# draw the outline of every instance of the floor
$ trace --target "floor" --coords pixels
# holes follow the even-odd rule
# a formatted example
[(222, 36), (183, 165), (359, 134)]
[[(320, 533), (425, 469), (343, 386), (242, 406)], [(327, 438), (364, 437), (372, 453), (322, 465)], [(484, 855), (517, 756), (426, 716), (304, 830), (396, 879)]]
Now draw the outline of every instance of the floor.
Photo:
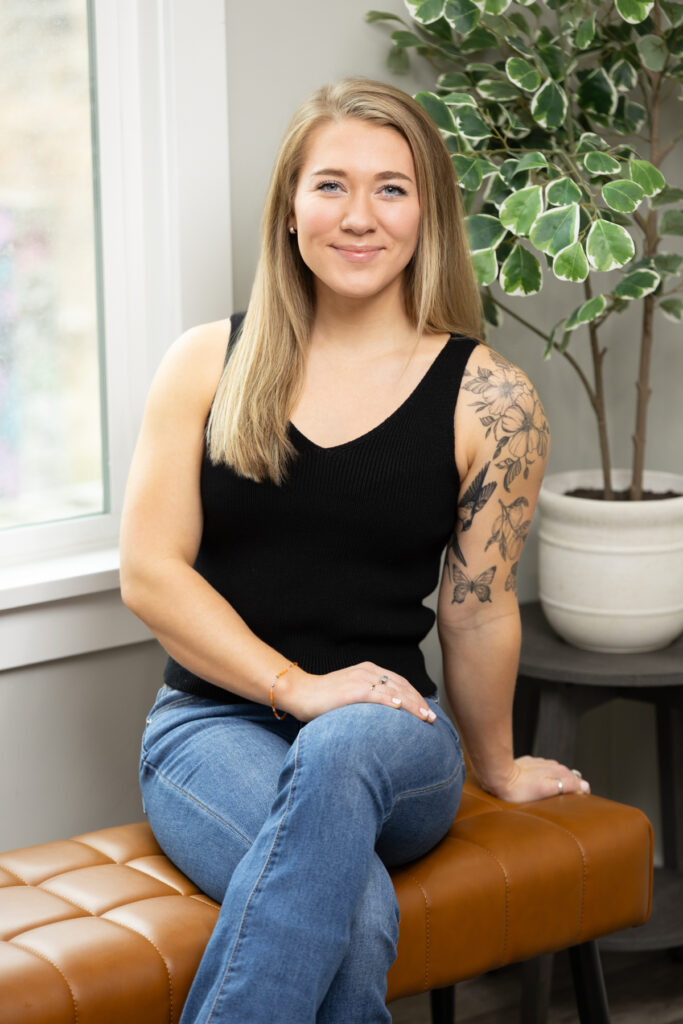
[[(678, 950), (678, 957), (671, 953), (625, 954), (603, 953), (602, 959), (612, 1024), (683, 1024), (683, 951)], [(520, 969), (513, 966), (461, 984), (456, 989), (456, 1024), (519, 1024)], [(556, 959), (553, 983), (551, 1010), (546, 1024), (578, 1024), (567, 955), (562, 953)], [(395, 1001), (391, 1006), (393, 1024), (430, 1024), (429, 996), (419, 996)]]

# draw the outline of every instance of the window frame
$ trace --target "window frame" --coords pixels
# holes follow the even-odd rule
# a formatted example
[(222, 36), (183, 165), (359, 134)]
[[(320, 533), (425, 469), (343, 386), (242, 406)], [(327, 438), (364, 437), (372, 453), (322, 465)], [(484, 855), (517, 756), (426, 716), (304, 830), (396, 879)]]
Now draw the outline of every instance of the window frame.
[[(103, 513), (56, 522), (6, 528), (0, 534), (0, 669), (145, 639), (150, 634), (120, 603), (118, 571), (118, 535), (125, 482), (151, 378), (165, 350), (181, 332), (196, 323), (224, 317), (232, 313), (227, 71), (224, 0), (197, 0), (192, 4), (169, 4), (164, 0), (89, 0), (92, 62), (97, 108), (96, 171), (100, 205), (99, 220), (105, 416), (109, 509)], [(55, 644), (32, 627), (29, 640), (27, 615), (37, 607), (61, 601), (60, 620), (73, 604), (73, 642)], [(76, 622), (81, 598), (97, 594), (104, 619), (109, 618), (112, 629), (97, 628), (98, 639), (86, 640)]]

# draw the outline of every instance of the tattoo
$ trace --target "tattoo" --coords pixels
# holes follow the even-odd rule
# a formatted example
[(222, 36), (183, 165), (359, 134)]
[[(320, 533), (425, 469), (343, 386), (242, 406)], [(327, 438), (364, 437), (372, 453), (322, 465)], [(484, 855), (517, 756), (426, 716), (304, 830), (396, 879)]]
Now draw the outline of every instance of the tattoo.
[(491, 584), (496, 572), (496, 565), (492, 566), (472, 580), (461, 570), (457, 566), (451, 565), (451, 578), (454, 585), (452, 603), (463, 603), (468, 594), (474, 593), (480, 602), (491, 602)]
[(496, 488), (497, 482), (483, 483), (490, 465), (489, 461), (476, 476), (466, 491), (458, 505), (456, 526), (450, 544), (455, 555), (463, 565), (467, 564), (459, 544), (457, 533), (469, 530), (472, 525), (474, 515), (478, 513), (484, 506)]
[(515, 562), (511, 567), (510, 571), (506, 579), (504, 588), (507, 592), (511, 590), (514, 594), (517, 594), (517, 578), (518, 562)]
[(523, 374), (511, 364), (496, 353), (491, 352), (491, 357), (497, 369), (493, 370), (479, 366), (476, 375), (467, 370), (462, 387), (479, 397), (473, 406), (480, 415), (480, 422), (486, 429), (486, 437), (493, 433), (497, 445), (492, 460), (498, 459), (505, 451), (505, 457), (496, 463), (496, 468), (505, 470), (503, 485), (505, 490), (509, 492), (511, 483), (521, 472), (526, 479), (534, 460), (530, 457), (535, 454), (542, 458), (547, 453), (549, 440), (549, 428), (541, 405), (533, 389)]
[(500, 512), (493, 524), (492, 533), (485, 546), (485, 550), (497, 543), (501, 557), (505, 560), (511, 559), (515, 560), (519, 558), (531, 524), (531, 518), (524, 520), (524, 508), (528, 506), (529, 502), (524, 496), (520, 496), (506, 506), (499, 498)]

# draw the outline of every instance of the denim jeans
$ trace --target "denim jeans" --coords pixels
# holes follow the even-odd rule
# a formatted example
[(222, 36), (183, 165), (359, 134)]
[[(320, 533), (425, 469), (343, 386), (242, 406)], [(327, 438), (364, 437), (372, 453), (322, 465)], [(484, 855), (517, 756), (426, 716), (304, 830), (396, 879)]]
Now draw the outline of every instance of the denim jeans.
[(269, 707), (253, 703), (228, 705), (162, 687), (148, 718), (142, 744), (140, 774), (144, 808), (157, 839), (168, 857), (203, 891), (223, 905), (195, 977), (180, 1024), (386, 1024), (392, 1019), (385, 1005), (387, 971), (395, 958), (399, 910), (387, 868), (422, 856), (445, 835), (457, 811), (464, 779), (464, 765), (457, 732), (435, 698), (428, 701), (438, 717), (430, 724), (405, 711), (367, 702), (341, 707), (304, 724), (290, 717), (277, 721)]

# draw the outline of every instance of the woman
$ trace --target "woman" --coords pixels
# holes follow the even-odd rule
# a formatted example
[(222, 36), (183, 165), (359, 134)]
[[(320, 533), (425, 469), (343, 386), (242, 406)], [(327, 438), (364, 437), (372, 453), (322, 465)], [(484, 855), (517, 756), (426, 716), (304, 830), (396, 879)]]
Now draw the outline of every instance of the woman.
[(421, 856), (443, 837), (456, 813), (465, 773), (457, 733), (441, 707), (418, 646), (434, 620), (421, 601), (434, 589), (446, 549), (437, 615), (447, 693), (480, 783), (502, 799), (521, 801), (587, 788), (569, 768), (537, 758), (512, 759), (511, 708), (520, 637), (514, 577), (547, 457), (548, 427), (533, 387), (522, 372), (476, 341), (481, 315), (452, 164), (438, 131), (418, 104), (392, 86), (352, 79), (318, 91), (295, 115), (275, 164), (264, 215), (262, 254), (246, 316), (189, 330), (168, 352), (153, 383), (128, 486), (122, 538), (123, 599), (152, 629), (171, 656), (142, 741), (141, 782), (146, 813), (164, 851), (222, 909), (185, 1006), (182, 1022), (365, 1024), (388, 1021), (385, 980), (397, 946), (397, 905), (386, 867)]

